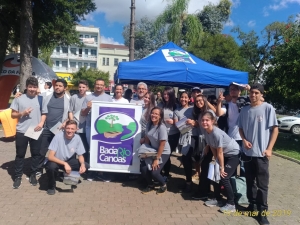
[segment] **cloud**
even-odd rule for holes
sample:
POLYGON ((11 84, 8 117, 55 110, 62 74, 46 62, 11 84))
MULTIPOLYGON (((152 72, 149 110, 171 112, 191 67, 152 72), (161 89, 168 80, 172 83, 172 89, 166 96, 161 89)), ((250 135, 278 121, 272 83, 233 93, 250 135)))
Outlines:
POLYGON ((300 0, 279 0, 281 1, 277 4, 269 5, 269 9, 276 11, 280 10, 284 8, 287 8, 289 4, 291 4, 295 3, 299 5, 300 5, 300 0))
POLYGON ((254 27, 256 25, 256 21, 255 20, 251 20, 247 23, 248 27, 254 27))
MULTIPOLYGON (((95 0, 97 8, 96 12, 105 14, 105 18, 107 22, 113 23, 114 22, 118 22, 124 24, 128 24, 130 20, 130 1, 120 0, 95 0)), ((135 19, 138 20, 146 16, 151 19, 153 19, 161 13, 165 8, 168 2, 171 2, 167 0, 137 0, 136 3, 135 19)), ((218 4, 220 0, 206 0, 202 1, 196 0, 190 0, 188 11, 190 13, 194 13, 199 10, 202 10, 203 6, 207 5, 209 3, 218 4)), ((236 2, 240 0, 235 0, 236 2)))
POLYGON ((229 18, 228 21, 223 25, 226 27, 233 27, 235 25, 233 21, 231 21, 233 20, 229 18))
POLYGON ((114 40, 114 38, 109 37, 101 36, 101 43, 109 44, 122 45, 124 44, 118 42, 114 40))
POLYGON ((94 15, 93 14, 89 14, 85 16, 85 20, 89 22, 95 22, 94 15))
POLYGON ((269 8, 265 7, 263 9, 263 15, 264 17, 268 17, 269 15, 268 9, 269 8))
POLYGON ((232 6, 233 8, 237 8, 241 3, 240 0, 231 0, 232 2, 232 6))

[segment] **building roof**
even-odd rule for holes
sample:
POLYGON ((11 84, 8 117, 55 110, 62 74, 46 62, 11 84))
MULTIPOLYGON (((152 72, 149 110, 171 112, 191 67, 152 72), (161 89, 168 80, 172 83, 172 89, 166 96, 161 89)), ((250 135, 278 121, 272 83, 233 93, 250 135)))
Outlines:
POLYGON ((129 49, 128 47, 124 45, 120 45, 110 44, 101 43, 100 46, 101 49, 118 49, 129 50, 129 49))

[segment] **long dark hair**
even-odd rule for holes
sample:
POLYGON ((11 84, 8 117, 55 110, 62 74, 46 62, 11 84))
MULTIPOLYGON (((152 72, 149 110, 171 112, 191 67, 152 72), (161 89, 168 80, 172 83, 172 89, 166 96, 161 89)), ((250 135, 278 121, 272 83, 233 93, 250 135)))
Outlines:
POLYGON ((199 120, 198 119, 201 114, 209 109, 207 102, 207 98, 204 95, 200 94, 196 96, 194 100, 193 116, 195 120, 199 120), (198 97, 199 98, 200 97, 202 98, 204 102, 204 106, 202 108, 198 108, 196 105, 196 101, 198 97))
MULTIPOLYGON (((182 91, 184 92, 180 92, 179 99, 179 103, 182 108, 182 106, 180 100, 182 95, 185 94, 187 94, 189 100, 191 96, 190 95, 188 91, 182 91)), ((188 102, 188 104, 189 104, 189 103, 188 102)))
MULTIPOLYGON (((160 111, 160 119, 158 123, 157 129, 163 124, 164 124, 163 114, 163 110, 159 107, 155 106, 155 107, 151 109, 150 113, 151 115, 152 111, 156 109, 160 111)), ((153 124, 152 120, 150 119, 147 124, 147 130, 149 131, 151 127, 153 124)))
POLYGON ((147 95, 148 93, 149 97, 149 103, 147 107, 145 109, 145 117, 146 121, 149 121, 149 118, 151 111, 155 106, 155 97, 154 93, 149 91, 150 92, 148 92, 144 95, 147 95))
POLYGON ((124 94, 124 98, 128 100, 130 102, 132 98, 132 90, 131 89, 127 89, 124 94))
POLYGON ((176 108, 176 101, 175 92, 173 88, 171 87, 165 87, 164 91, 163 92, 162 98, 163 104, 163 108, 166 108, 171 110, 175 110, 176 108), (164 92, 166 92, 167 93, 169 97, 169 101, 167 102, 165 101, 164 96, 164 92))

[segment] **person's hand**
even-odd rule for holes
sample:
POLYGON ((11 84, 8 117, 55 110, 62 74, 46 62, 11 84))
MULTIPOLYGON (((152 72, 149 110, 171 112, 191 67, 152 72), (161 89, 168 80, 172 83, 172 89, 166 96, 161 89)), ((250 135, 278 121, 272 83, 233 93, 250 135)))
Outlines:
POLYGON ((82 163, 79 170, 79 173, 82 174, 86 171, 85 163, 82 163))
POLYGON ((59 130, 63 130, 65 128, 66 122, 66 121, 63 123, 62 124, 59 128, 59 130))
POLYGON ((269 161, 272 155, 272 150, 267 150, 269 149, 266 150, 262 153, 264 157, 265 155, 268 159, 269 161))
POLYGON ((23 94, 21 92, 17 92, 14 97, 15 98, 17 98, 21 96, 23 94))
POLYGON ((187 119, 186 122, 186 124, 194 126, 195 125, 195 121, 191 119, 187 119))
POLYGON ((221 93, 220 91, 218 99, 218 103, 223 101, 224 99, 225 101, 225 98, 222 91, 221 93))
POLYGON ((34 130, 35 131, 40 131, 43 127, 43 123, 41 121, 41 124, 40 122, 34 130))
POLYGON ((140 140, 140 144, 146 143, 145 142, 145 138, 141 138, 140 140))
POLYGON ((164 121, 168 124, 173 124, 173 119, 167 119, 164 121))
POLYGON ((244 88, 244 90, 250 91, 250 87, 251 88, 249 84, 247 84, 244 88))
POLYGON ((33 109, 31 107, 27 108, 24 112, 21 113, 23 117, 24 116, 28 116, 31 112, 33 109))
POLYGON ((67 174, 70 174, 71 170, 71 168, 68 163, 65 163, 64 166, 64 168, 67 174))
POLYGON ((251 149, 252 148, 252 144, 248 141, 244 139, 243 142, 244 145, 247 150, 251 149))
POLYGON ((88 101, 90 102, 87 102, 87 108, 91 109, 92 107, 92 101, 88 101))
POLYGON ((228 175, 227 174, 224 170, 224 168, 223 168, 221 169, 220 170, 220 175, 223 179, 224 178, 228 175))
POLYGON ((157 159, 153 160, 152 166, 152 170, 157 170, 159 167, 159 161, 160 160, 157 159))

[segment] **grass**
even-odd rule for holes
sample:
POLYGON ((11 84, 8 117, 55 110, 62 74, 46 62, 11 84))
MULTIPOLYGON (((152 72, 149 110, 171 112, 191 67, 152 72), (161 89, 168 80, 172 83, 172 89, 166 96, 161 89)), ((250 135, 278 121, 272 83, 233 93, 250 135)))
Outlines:
POLYGON ((300 160, 300 136, 298 135, 293 135, 288 133, 284 133, 280 132, 279 134, 273 150, 274 152, 290 157, 295 159, 300 160))

